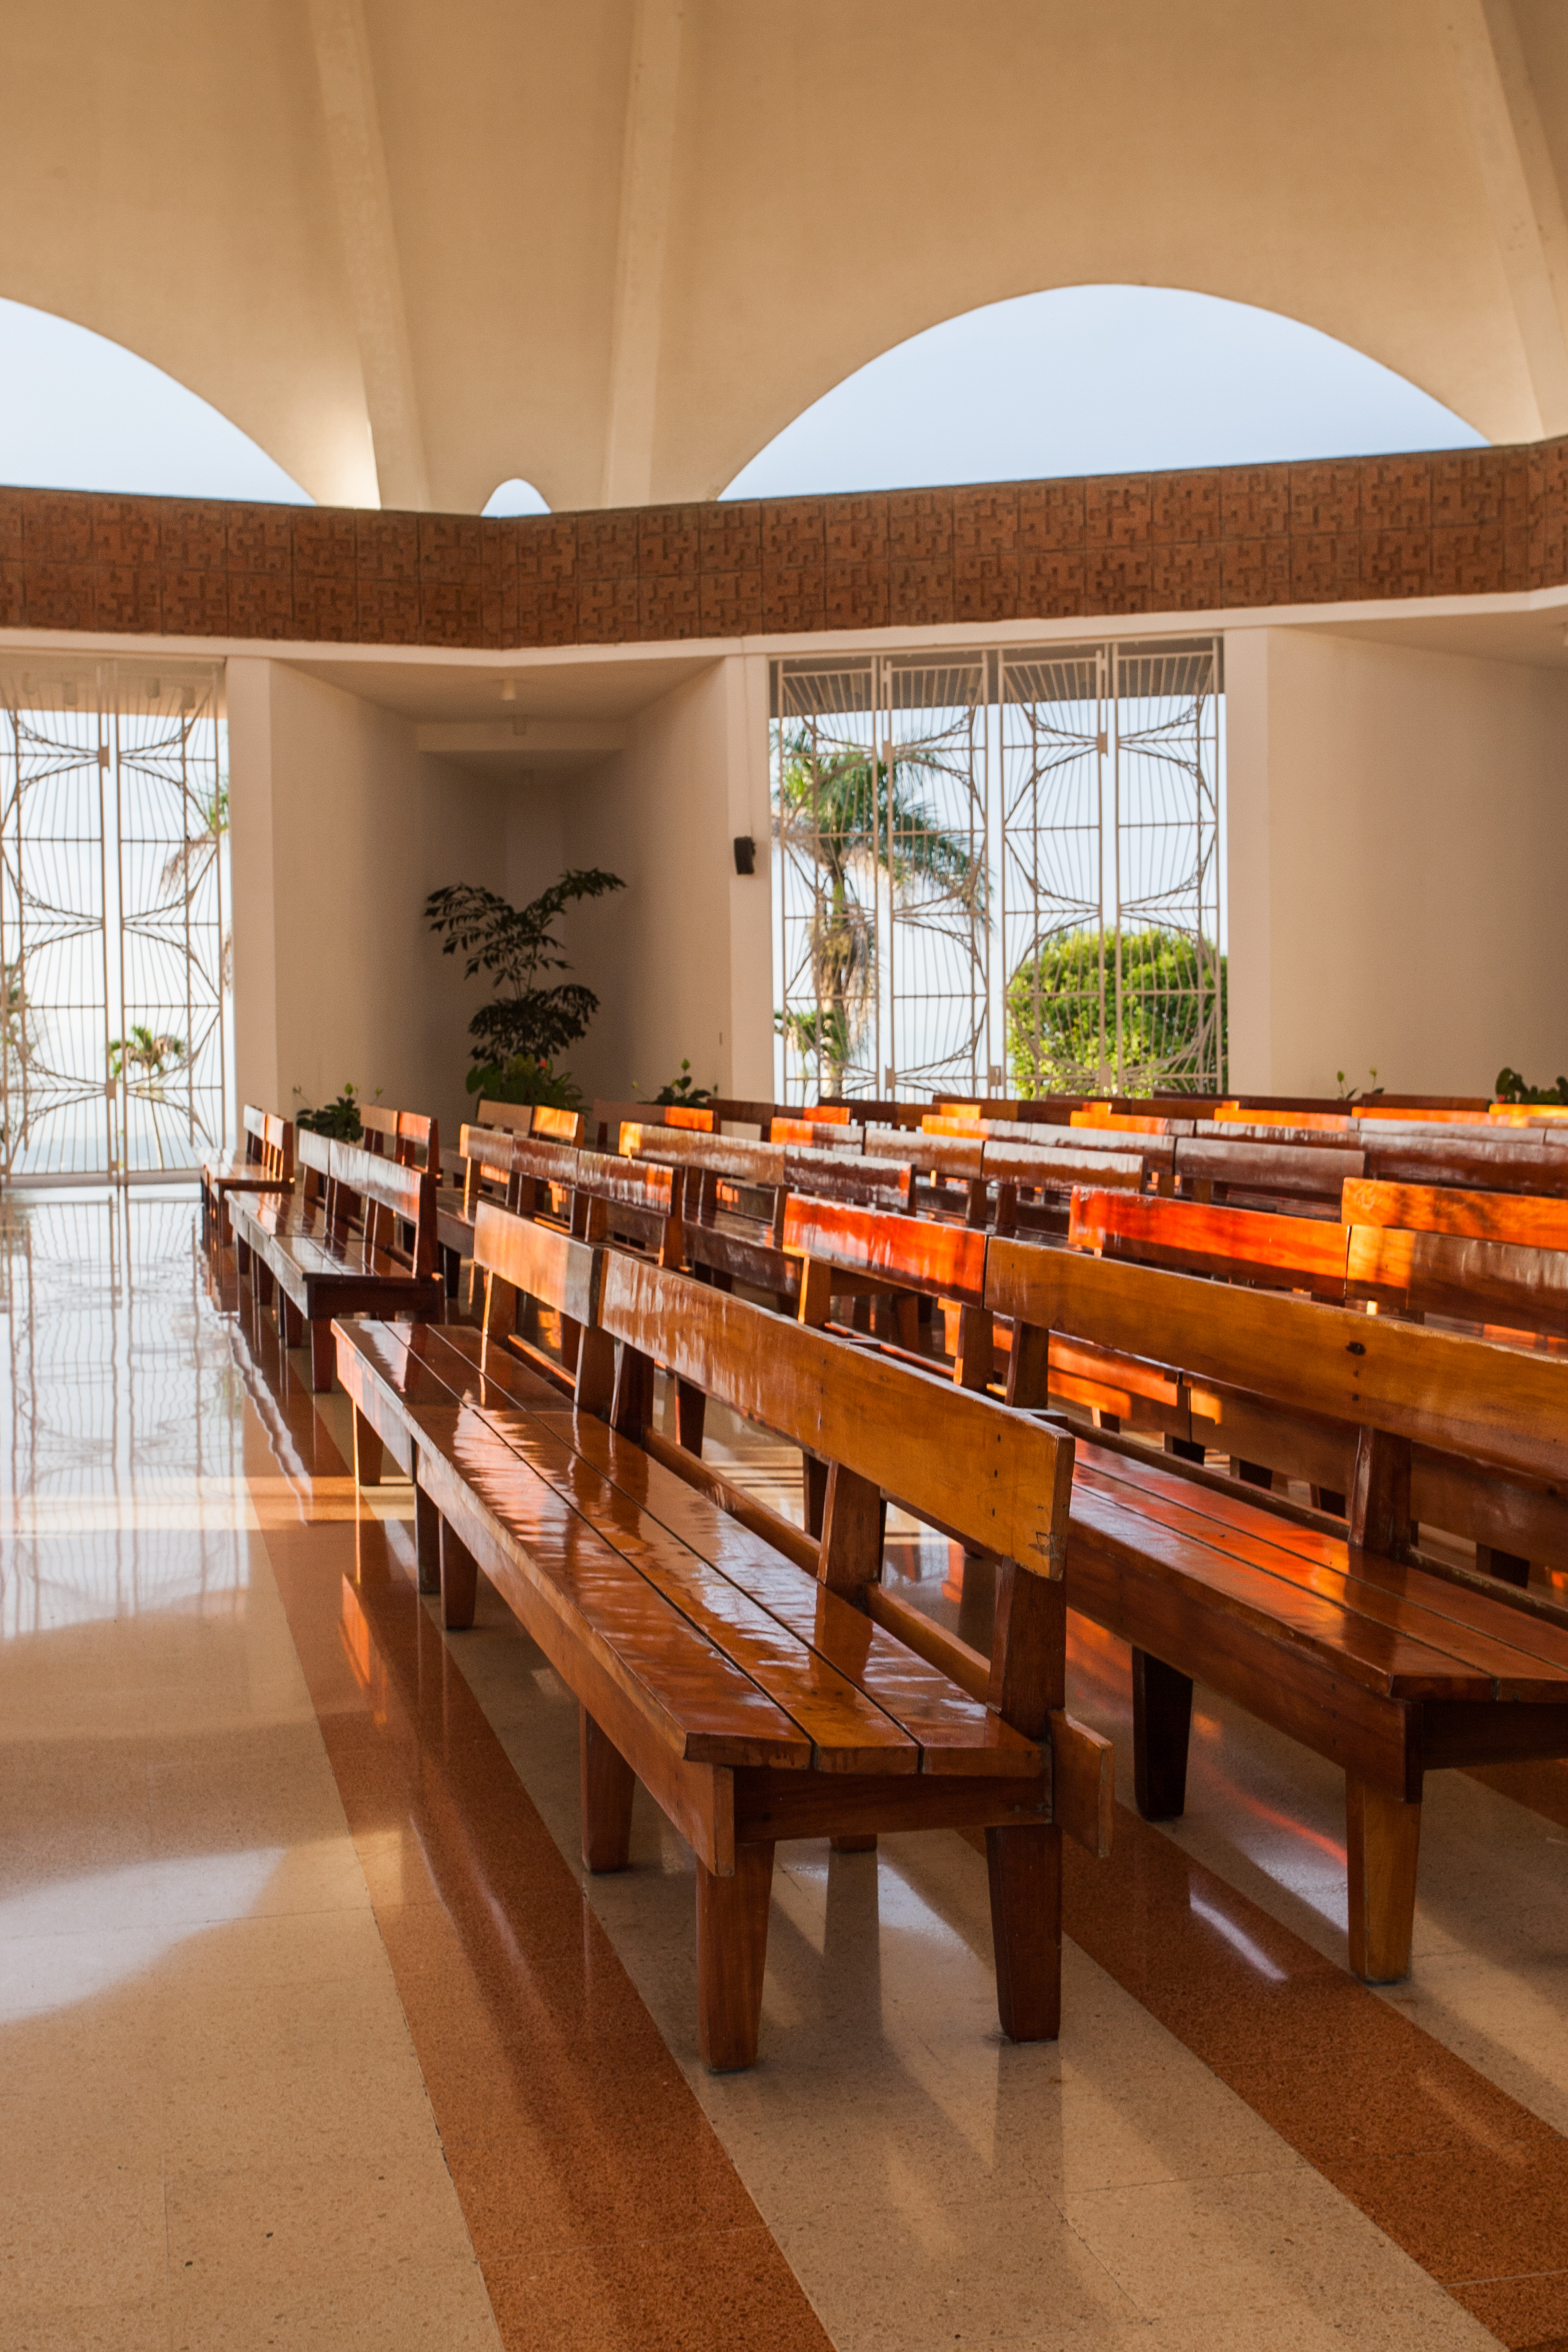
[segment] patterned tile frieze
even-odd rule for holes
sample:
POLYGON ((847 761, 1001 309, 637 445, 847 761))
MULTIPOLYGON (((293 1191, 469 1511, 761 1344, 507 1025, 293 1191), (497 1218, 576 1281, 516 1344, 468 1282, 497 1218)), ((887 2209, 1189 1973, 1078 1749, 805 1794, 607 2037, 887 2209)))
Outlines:
POLYGON ((0 626, 496 649, 797 632, 1163 614, 1346 600, 1499 593, 1568 583, 1568 439, 1511 447, 1140 475, 498 519, 0 489, 0 626))

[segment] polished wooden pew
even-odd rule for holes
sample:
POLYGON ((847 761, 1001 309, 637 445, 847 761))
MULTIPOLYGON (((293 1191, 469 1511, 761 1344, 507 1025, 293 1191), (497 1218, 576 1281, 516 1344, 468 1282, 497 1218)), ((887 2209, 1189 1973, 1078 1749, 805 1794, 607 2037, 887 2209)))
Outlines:
POLYGON ((215 1153, 204 1160, 201 1171, 202 1230, 206 1240, 226 1247, 234 1240, 228 1203, 234 1193, 288 1193, 294 1184, 294 1124, 247 1103, 241 1114, 242 1146, 234 1152, 215 1153))
POLYGON ((488 1275, 484 1330, 340 1324, 338 1370, 354 1404, 358 1474, 375 1478, 384 1445, 417 1485, 422 1562, 437 1565, 445 1622, 468 1624, 481 1567, 580 1703, 584 1859, 592 1871, 627 1866, 634 1784, 639 1780, 696 1854, 700 2042, 714 2071, 749 2066, 757 2055, 773 1848, 781 1839, 825 1836, 850 1850, 894 1829, 959 1827, 985 1835, 1003 2030, 1018 2041, 1058 2031, 1061 1774, 1052 1766, 1070 1748, 1079 1790, 1091 1779, 1089 1837, 1103 1843, 1109 1751, 1063 1723, 1062 1555, 1073 1448, 1068 1438, 624 1251, 600 1248, 481 1202, 476 1222, 476 1261, 488 1275), (887 1629, 873 1613, 888 1496, 995 1554, 1001 1595, 982 1697, 887 1629), (817 1543, 772 1517, 768 1541, 702 1463, 693 1404, 717 1396, 829 1463, 826 1523, 817 1543), (583 1336, 574 1378, 519 1354, 512 1327, 524 1297, 576 1323, 583 1336), (683 1400, 683 1447, 652 1429, 654 1364, 666 1363, 683 1400))
POLYGON ((309 1332, 313 1387, 319 1391, 331 1388, 335 1358, 331 1329, 334 1316, 439 1317, 444 1292, 436 1270, 436 1176, 365 1150, 304 1132, 298 1140, 304 1182, 298 1196, 237 1199, 232 1205, 240 1271, 260 1308, 275 1305, 287 1346, 299 1346, 309 1332))
POLYGON ((1354 1312, 1004 1239, 988 1250, 986 1304, 1014 1325, 1006 1394, 1017 1409, 1045 1405, 1050 1393, 1049 1349, 1058 1335, 1178 1365, 1194 1386, 1211 1379, 1357 1428, 1347 1540, 1310 1513, 1292 1513, 1138 1456, 1138 1448, 1080 1448, 1068 1549, 1068 1603, 1129 1643, 1133 1652, 1136 1781, 1141 1810, 1155 1820, 1183 1811, 1192 1681, 1200 1681, 1346 1769, 1352 1969, 1368 1981, 1393 1981, 1408 1973, 1423 1777, 1431 1769, 1568 1755, 1568 1615, 1540 1603, 1533 1612, 1411 1557, 1413 1449, 1417 1444, 1559 1485, 1568 1475, 1568 1361, 1354 1312))

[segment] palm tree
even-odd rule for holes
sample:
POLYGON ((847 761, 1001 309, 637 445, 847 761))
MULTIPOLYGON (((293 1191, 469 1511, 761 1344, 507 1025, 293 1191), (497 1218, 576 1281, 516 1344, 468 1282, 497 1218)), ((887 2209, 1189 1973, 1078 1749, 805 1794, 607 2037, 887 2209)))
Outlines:
POLYGON ((851 745, 825 750, 804 727, 784 736, 774 832, 779 842, 818 869, 809 935, 809 961, 816 1013, 781 1014, 780 1028, 804 1058, 816 1055, 828 1093, 842 1093, 847 1071, 865 1031, 875 974, 876 921, 870 904, 879 873, 887 874, 896 903, 921 893, 956 898, 971 925, 984 919, 985 870, 961 838, 942 829, 932 811, 908 789, 907 775, 942 770, 936 752, 918 746, 888 761, 851 745))

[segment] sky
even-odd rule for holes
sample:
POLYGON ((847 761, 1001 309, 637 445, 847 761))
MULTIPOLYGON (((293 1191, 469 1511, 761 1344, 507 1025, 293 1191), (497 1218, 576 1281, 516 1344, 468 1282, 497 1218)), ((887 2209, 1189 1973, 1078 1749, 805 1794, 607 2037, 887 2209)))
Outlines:
MULTIPOLYGON (((1265 461, 1481 444, 1482 436, 1414 385, 1328 336, 1266 310, 1173 289, 1120 286, 1061 289, 986 307, 931 329, 870 362, 810 406, 740 473, 721 495, 741 498, 1265 461)), ((246 435, 197 395, 127 350, 61 318, 0 299, 0 482, 25 486, 309 503, 306 493, 246 435)), ((518 453, 520 473, 499 485, 486 513, 544 511, 518 453)))

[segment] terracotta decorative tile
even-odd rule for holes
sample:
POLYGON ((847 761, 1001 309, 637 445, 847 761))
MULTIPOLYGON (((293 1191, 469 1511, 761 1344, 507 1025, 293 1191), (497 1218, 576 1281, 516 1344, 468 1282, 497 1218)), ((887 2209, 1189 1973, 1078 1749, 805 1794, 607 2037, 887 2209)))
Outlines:
POLYGON ((954 488, 952 494, 952 524, 954 554, 1002 555, 1015 552, 1018 542, 1018 490, 1013 484, 954 488))
POLYGON ((420 514, 417 518, 419 576, 423 586, 436 583, 477 585, 482 574, 481 526, 479 517, 457 517, 420 514))
POLYGON ((1292 597, 1291 543, 1286 536, 1222 541, 1220 549, 1221 567, 1221 604, 1227 608, 1290 602, 1292 597))
POLYGON ((1401 531, 1429 528, 1432 517, 1434 460, 1422 457, 1363 459, 1361 464, 1361 525, 1363 530, 1401 531))
POLYGON ((92 561, 91 501, 86 497, 43 490, 24 490, 20 493, 25 556, 28 562, 80 563, 92 561))
POLYGON ((515 586, 518 573, 518 536, 515 518, 481 518, 480 526, 481 576, 488 591, 492 593, 515 586))
POLYGON ((889 564, 889 625, 938 625, 951 622, 953 616, 953 575, 951 559, 905 562, 895 559, 889 564))
POLYGON ((1288 466, 1224 468, 1219 475, 1221 532, 1226 541, 1287 534, 1290 520, 1290 474, 1288 466))
POLYGON ((961 623, 993 623, 1019 617, 1019 559, 1015 552, 985 552, 961 549, 953 557, 953 619, 961 623))
POLYGON ((577 571, 580 579, 635 579, 637 572, 637 517, 635 510, 583 513, 576 518, 577 571))
POLYGON ((1091 549, 1086 553, 1084 581, 1085 612, 1094 614, 1131 614, 1150 610, 1152 562, 1148 547, 1112 546, 1091 549))
POLYGON ((482 592, 482 643, 487 649, 510 649, 518 644, 518 597, 515 577, 505 589, 493 590, 487 586, 482 592))
POLYGON ((1068 617, 1085 611, 1085 556, 1080 547, 1024 554, 1019 561, 1019 617, 1033 618, 1068 617))
MULTIPOLYGON (((293 570, 297 585, 302 578, 340 582, 351 587, 356 573, 356 515, 353 510, 323 509, 313 512, 295 510, 292 528, 293 570)), ((344 609, 353 610, 352 594, 344 609)))
POLYGON ((1219 539, 1221 532, 1221 476, 1217 471, 1176 473, 1151 478, 1151 539, 1155 544, 1205 542, 1219 539))
POLYGON ((819 630, 825 625, 825 577, 821 562, 806 566, 767 565, 763 568, 761 626, 765 631, 819 630))
POLYGON ((1224 602, 1223 549, 1216 543, 1155 545, 1150 551, 1150 604, 1153 611, 1184 612, 1217 609, 1224 602))
POLYGON ((1085 539, 1086 484, 1080 480, 1021 485, 1018 495, 1018 545, 1021 553, 1045 553, 1082 548, 1085 539))
POLYGON ((273 640, 289 637, 293 621, 291 584, 288 577, 264 572, 230 572, 228 585, 229 631, 236 637, 273 640))
POLYGON ((269 506, 240 506, 229 511, 227 529, 228 566, 231 573, 241 572, 287 579, 291 575, 293 525, 295 518, 306 510, 269 506))
POLYGON ((226 571, 202 568, 191 570, 164 570, 162 574, 161 597, 162 627, 169 634, 226 635, 229 626, 229 583, 226 571))
POLYGON ((421 591, 417 582, 411 579, 360 579, 356 588, 357 635, 362 642, 386 644, 418 644, 421 640, 421 591))
POLYGON ((26 608, 24 567, 18 561, 0 561, 0 627, 18 627, 23 625, 26 608))
POLYGON ((1500 520, 1486 525, 1439 527, 1431 531, 1430 592, 1435 594, 1500 593, 1506 585, 1504 530, 1500 520))
POLYGON ((1507 484, 1507 453, 1489 449, 1442 454, 1434 458, 1432 472, 1432 520, 1436 526, 1458 525, 1482 526, 1502 520, 1507 484))
POLYGON ((225 572, 228 566, 228 521, 231 509, 217 501, 158 501, 158 555, 166 573, 225 572))
POLYGON ((638 512, 637 569, 640 578, 696 573, 699 567, 700 541, 698 507, 643 509, 638 512))
POLYGON ((1302 463, 1289 467, 1290 526, 1293 534, 1341 533, 1360 528, 1360 487, 1362 460, 1302 463))
POLYGON ((889 604, 889 570, 885 555, 861 563, 828 561, 825 577, 825 625, 832 630, 887 626, 889 604))
POLYGON ((935 489, 895 492, 888 498, 888 551, 895 563, 921 564, 945 560, 952 555, 954 493, 948 489, 935 489))
POLYGON ((159 543, 157 501, 134 498, 94 497, 91 501, 92 523, 92 560, 100 565, 138 566, 156 562, 159 543))
POLYGON ((1348 530, 1293 536, 1290 544, 1290 597, 1292 602, 1338 601, 1357 596, 1361 590, 1361 534, 1348 530))
POLYGON ((517 518, 514 529, 519 579, 552 583, 574 579, 577 566, 576 518, 546 516, 517 518))
POLYGON ((420 583, 418 640, 421 644, 478 648, 483 644, 483 589, 479 580, 425 579, 420 583))
POLYGON ((574 583, 519 581, 516 640, 519 646, 557 646, 576 643, 578 627, 578 598, 574 583))
POLYGON ((97 625, 95 567, 86 562, 44 562, 29 561, 25 567, 26 625, 31 627, 67 629, 90 629, 97 625))
POLYGON ((639 627, 638 582, 634 574, 620 578, 585 576, 578 581, 578 629, 580 642, 633 642, 637 638, 639 627))
POLYGON ((24 555, 23 504, 22 493, 15 489, 0 488, 0 561, 20 562, 24 555))
POLYGON ((700 532, 700 560, 701 571, 723 573, 752 571, 760 566, 762 545, 762 509, 760 501, 716 502, 697 509, 700 532))
POLYGON ((1085 537, 1087 547, 1125 548, 1147 545, 1151 533, 1152 501, 1151 482, 1148 477, 1094 478, 1085 483, 1085 537))
POLYGON ((356 571, 361 583, 416 583, 420 572, 419 518, 416 514, 367 510, 355 516, 356 571))
MULTIPOLYGON (((661 574, 642 578, 638 583, 638 633, 643 641, 665 641, 694 637, 700 634, 700 586, 695 571, 689 574, 661 574)), ((695 559, 695 533, 691 553, 695 559)))
POLYGON ((357 635, 357 586, 351 570, 346 577, 296 572, 293 585, 293 634, 308 642, 353 642, 357 635))
POLYGON ((1363 532, 1361 556, 1362 594, 1376 596, 1401 596, 1424 594, 1429 592, 1432 557, 1432 535, 1429 528, 1363 532))
POLYGON ((748 569, 732 572, 705 572, 700 579, 701 633, 702 636, 742 635, 761 629, 763 608, 761 565, 748 569))
POLYGON ((824 502, 820 498, 763 502, 761 524, 762 554, 765 570, 797 571, 803 567, 820 564, 825 560, 824 502))
POLYGON ((857 565, 886 558, 888 547, 888 500, 881 495, 833 498, 825 502, 824 532, 826 558, 829 565, 857 565))

